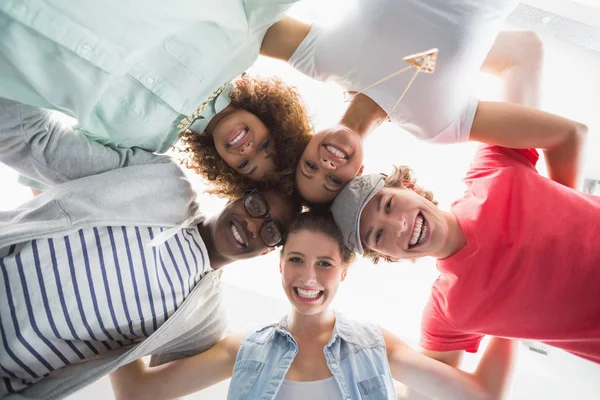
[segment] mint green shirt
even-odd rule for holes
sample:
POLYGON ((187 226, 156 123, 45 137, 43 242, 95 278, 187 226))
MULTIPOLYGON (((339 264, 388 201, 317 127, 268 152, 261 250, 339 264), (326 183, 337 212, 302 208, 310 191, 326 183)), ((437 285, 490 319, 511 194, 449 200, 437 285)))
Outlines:
POLYGON ((139 147, 152 151, 165 152, 177 140, 179 120, 192 113, 212 92, 244 71, 257 59, 263 38, 268 28, 280 19, 296 0, 76 0, 1 0, 0 5, 0 96, 33 105, 63 112, 79 120, 78 129, 95 140, 116 147, 139 147))

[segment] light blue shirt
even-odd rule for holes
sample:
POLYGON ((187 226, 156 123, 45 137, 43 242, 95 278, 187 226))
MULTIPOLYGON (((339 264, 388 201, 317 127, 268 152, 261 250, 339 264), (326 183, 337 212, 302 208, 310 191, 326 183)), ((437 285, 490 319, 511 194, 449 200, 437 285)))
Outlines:
POLYGON ((280 19, 296 0, 174 0, 170 1, 128 0, 1 0, 0 5, 0 96, 40 107, 61 111, 79 120, 78 129, 99 142, 116 147, 139 147, 152 151, 165 152, 177 140, 178 122, 192 113, 213 92, 248 68, 257 59, 263 38, 268 28, 280 19))
MULTIPOLYGON (((393 383, 382 332, 379 326, 347 320, 343 315, 336 313, 336 321, 331 339, 324 348, 324 354, 329 368, 342 394, 344 399, 392 400, 397 397, 393 383)), ((237 356, 229 389, 228 399, 233 400, 245 399, 262 400, 274 400, 298 351, 298 345, 287 329, 286 316, 279 323, 267 326, 245 336, 237 356)))

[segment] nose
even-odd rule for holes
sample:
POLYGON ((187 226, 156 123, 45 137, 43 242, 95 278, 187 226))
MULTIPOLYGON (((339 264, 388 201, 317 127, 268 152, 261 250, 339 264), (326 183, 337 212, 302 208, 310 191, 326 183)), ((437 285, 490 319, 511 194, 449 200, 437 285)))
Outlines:
POLYGON ((249 156, 253 155, 255 149, 254 144, 252 140, 248 140, 240 149, 240 153, 244 155, 249 156))
POLYGON ((247 230, 250 234, 251 238, 255 238, 259 236, 258 229, 257 221, 253 218, 249 217, 245 218, 244 219, 244 225, 247 230))
POLYGON ((303 270, 301 274, 300 279, 302 283, 308 285, 312 285, 316 283, 317 282, 316 271, 313 265, 307 265, 303 270))
POLYGON ((334 162, 328 159, 329 158, 322 157, 321 160, 321 164, 323 169, 330 170, 335 170, 337 167, 334 162))
POLYGON ((398 238, 409 233, 406 231, 408 230, 408 226, 406 217, 402 216, 399 220, 395 221, 393 228, 394 233, 396 238, 398 238))

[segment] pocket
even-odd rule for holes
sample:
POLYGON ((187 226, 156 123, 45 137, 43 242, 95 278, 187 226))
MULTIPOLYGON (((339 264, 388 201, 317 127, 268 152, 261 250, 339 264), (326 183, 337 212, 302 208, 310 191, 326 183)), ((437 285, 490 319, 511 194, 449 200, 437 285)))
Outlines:
POLYGON ((261 372, 264 365, 261 361, 243 359, 237 361, 234 366, 232 378, 230 385, 228 398, 241 399, 246 399, 250 394, 254 385, 256 382, 261 372))
POLYGON ((383 400, 392 399, 392 392, 387 388, 386 382, 385 375, 380 375, 375 377, 364 380, 358 382, 358 388, 361 395, 361 399, 368 400, 383 400))

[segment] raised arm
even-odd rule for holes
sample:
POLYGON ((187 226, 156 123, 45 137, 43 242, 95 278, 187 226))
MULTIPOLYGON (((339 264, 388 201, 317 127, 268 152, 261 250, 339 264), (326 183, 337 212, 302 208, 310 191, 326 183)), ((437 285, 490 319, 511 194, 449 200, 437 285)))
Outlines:
POLYGON ((507 339, 492 338, 475 372, 470 374, 440 362, 416 351, 392 334, 384 330, 384 337, 386 344, 388 359, 393 377, 410 388, 429 398, 436 399, 502 399, 510 373, 513 356, 513 343, 507 339))
POLYGON ((206 388, 231 377, 237 354, 241 345, 243 334, 230 335, 208 350, 195 356, 161 365, 156 367, 147 368, 144 362, 140 359, 122 367, 110 374, 110 379, 116 400, 134 400, 171 399, 187 395, 206 388))
POLYGON ((285 17, 280 21, 271 26, 268 30, 261 45, 260 54, 269 57, 281 60, 287 62, 307 35, 311 29, 310 25, 301 22, 290 17, 285 17))
POLYGON ((572 188, 577 187, 579 169, 584 141, 587 130, 586 125, 552 114, 515 104, 494 102, 480 102, 477 109, 470 136, 470 140, 512 148, 524 149, 529 148, 543 148, 550 179, 572 188))
POLYGON ((158 156, 140 149, 114 149, 98 143, 75 131, 68 125, 57 120, 49 111, 0 98, 0 161, 27 177, 48 186, 54 186, 67 181, 130 165, 164 162, 170 162, 167 156, 158 156))

